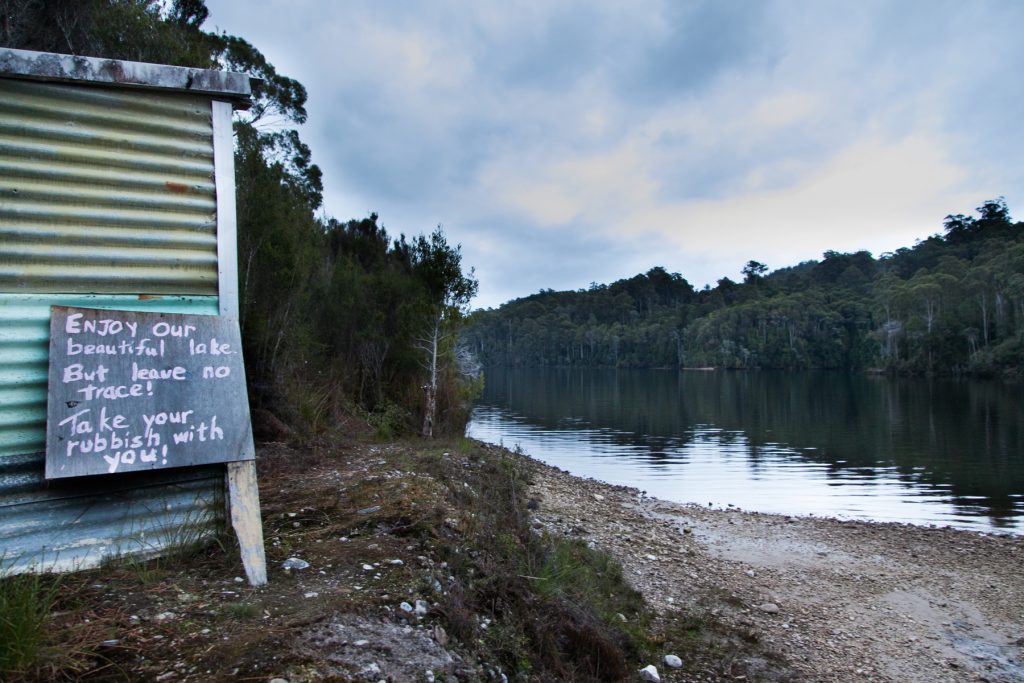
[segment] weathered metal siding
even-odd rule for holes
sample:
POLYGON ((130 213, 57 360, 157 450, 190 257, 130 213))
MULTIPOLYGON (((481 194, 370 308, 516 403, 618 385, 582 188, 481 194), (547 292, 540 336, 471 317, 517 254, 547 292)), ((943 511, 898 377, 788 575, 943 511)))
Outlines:
POLYGON ((45 482, 44 467, 50 306, 55 304, 81 307, 217 315, 219 303, 218 297, 174 297, 123 295, 22 294, 0 293, 0 570, 23 570, 35 564, 62 570, 92 566, 111 554, 151 553, 182 537, 181 523, 202 523, 208 530, 222 513, 218 508, 223 488, 223 468, 218 466, 107 478, 96 477, 60 482, 45 482))
POLYGON ((217 295, 217 242, 211 102, 199 96, 117 91, 110 89, 0 78, 0 257, 0 291, 47 292, 120 292, 217 295))
MULTIPOLYGON (((223 516, 223 465, 48 482, 43 478, 46 418, 49 306, 57 305, 202 314, 222 314, 218 283, 218 235, 212 107, 209 97, 8 79, 0 75, 0 572, 37 568, 68 569, 92 566, 115 554, 151 554, 209 529, 223 516)), ((236 277, 233 267, 226 268, 225 277, 236 277)))

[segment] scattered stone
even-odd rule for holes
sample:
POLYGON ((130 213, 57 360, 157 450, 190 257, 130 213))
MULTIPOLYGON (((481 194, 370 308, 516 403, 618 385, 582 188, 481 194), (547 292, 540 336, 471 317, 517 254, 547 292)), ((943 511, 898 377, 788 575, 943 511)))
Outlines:
POLYGON ((755 573, 753 569, 748 569, 744 572, 748 577, 753 578, 757 575, 755 573))
POLYGON ((381 506, 377 505, 379 506, 374 506, 358 510, 357 513, 361 515, 367 515, 375 513, 381 510, 381 506))
POLYGON ((374 570, 373 566, 369 564, 363 564, 362 567, 363 571, 369 572, 374 570))
POLYGON ((429 606, 427 602, 423 600, 415 600, 415 613, 419 616, 426 616, 429 610, 429 606))
POLYGON ((308 599, 315 598, 319 596, 318 592, 311 591, 309 592, 304 593, 304 597, 308 599))
POLYGON ((657 561, 658 559, 655 555, 649 554, 648 554, 644 557, 649 561, 657 561))
POLYGON ((656 667, 653 665, 649 665, 639 670, 641 680, 653 683, 660 683, 661 679, 656 667))
POLYGON ((427 669, 424 676, 426 683, 435 683, 435 676, 434 671, 427 669))
POLYGON ((245 581, 242 577, 238 576, 237 576, 232 580, 236 583, 242 583, 245 581))
POLYGON ((412 613, 414 609, 412 605, 407 602, 402 601, 399 606, 401 610, 407 613, 412 613))
POLYGON ((369 641, 365 639, 361 639, 353 642, 352 645, 358 648, 364 648, 369 645, 369 641))
POLYGON ((436 625, 433 630, 433 637, 436 642, 442 647, 446 646, 448 642, 448 637, 446 632, 444 628, 440 625, 436 625))
POLYGON ((388 560, 388 564, 392 565, 393 566, 404 566, 404 561, 400 559, 390 559, 392 560, 388 560))
POLYGON ((289 683, 288 679, 280 678, 272 678, 269 683, 289 683))
POLYGON ((310 564, 306 561, 296 557, 292 557, 285 560, 282 564, 282 568, 285 570, 293 570, 291 569, 301 570, 309 568, 310 564))
POLYGON ((156 615, 153 619, 155 623, 162 623, 166 621, 172 620, 177 616, 172 612, 168 611, 156 615))
POLYGON ((757 608, 763 612, 770 614, 777 614, 780 612, 780 608, 776 604, 768 602, 757 606, 757 608))
POLYGON ((666 665, 671 668, 681 668, 683 664, 682 660, 677 656, 673 654, 669 654, 664 657, 664 661, 666 665))
POLYGON ((596 501, 602 501, 606 498, 604 496, 600 494, 595 493, 594 492, 593 497, 596 501))

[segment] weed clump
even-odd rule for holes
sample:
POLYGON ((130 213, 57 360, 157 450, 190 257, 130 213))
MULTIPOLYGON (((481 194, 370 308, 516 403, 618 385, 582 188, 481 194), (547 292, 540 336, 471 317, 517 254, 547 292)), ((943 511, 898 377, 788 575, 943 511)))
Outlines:
POLYGON ((34 668, 38 662, 46 644, 48 621, 57 601, 59 580, 37 574, 23 574, 0 578, 0 678, 23 673, 34 668))
POLYGON ((640 595, 625 583, 620 566, 606 554, 592 549, 579 540, 547 536, 531 527, 526 500, 529 473, 526 460, 481 445, 470 453, 428 459, 423 466, 433 468, 433 477, 447 485, 452 508, 464 515, 457 525, 444 528, 450 536, 440 546, 454 581, 441 608, 448 630, 470 648, 476 648, 482 656, 497 657, 506 672, 538 680, 613 681, 625 680, 649 646, 648 636, 651 617, 640 595))

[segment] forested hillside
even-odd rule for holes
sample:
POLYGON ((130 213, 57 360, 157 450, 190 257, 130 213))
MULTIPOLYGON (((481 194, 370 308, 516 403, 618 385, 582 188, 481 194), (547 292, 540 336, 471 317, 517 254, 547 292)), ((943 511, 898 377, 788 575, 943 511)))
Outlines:
POLYGON ((253 108, 237 115, 235 133, 241 326, 256 427, 278 432, 296 430, 310 433, 346 412, 364 411, 382 432, 450 427, 460 431, 465 415, 464 387, 454 361, 454 331, 477 287, 471 273, 462 273, 460 247, 449 245, 440 229, 413 239, 390 237, 375 215, 347 222, 319 216, 323 177, 294 126, 306 121, 306 90, 300 83, 277 72, 256 47, 239 37, 202 30, 209 13, 203 0, 83 0, 46 2, 9 0, 1 6, 4 22, 0 45, 14 48, 245 72, 255 77, 253 108))
POLYGON ((1004 199, 985 201, 973 216, 947 215, 942 233, 876 258, 866 251, 851 253, 826 252, 822 259, 768 272, 767 265, 752 260, 745 264, 742 283, 725 278, 697 292, 684 277, 661 267, 609 285, 592 285, 589 290, 558 292, 549 290, 507 303, 496 310, 476 311, 462 340, 485 365, 627 367, 821 368, 852 370, 877 369, 909 373, 1017 374, 1024 356, 1024 223, 1012 221, 1004 199))

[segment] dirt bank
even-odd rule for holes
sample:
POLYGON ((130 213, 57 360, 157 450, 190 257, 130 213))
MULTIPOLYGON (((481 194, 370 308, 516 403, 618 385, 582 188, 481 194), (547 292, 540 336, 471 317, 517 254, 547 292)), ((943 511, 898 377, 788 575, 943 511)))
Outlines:
POLYGON ((632 582, 658 610, 669 610, 682 606, 709 610, 730 628, 750 631, 764 647, 781 655, 795 680, 822 681, 962 682, 975 680, 1005 683, 1024 680, 1024 538, 945 529, 812 518, 800 518, 678 505, 643 496, 637 490, 581 479, 536 462, 532 494, 537 500, 536 520, 551 532, 578 535, 613 554, 623 565, 632 582))
POLYGON ((737 681, 1022 681, 1024 582, 1020 576, 1024 539, 947 530, 776 516, 675 505, 645 497, 635 490, 584 480, 495 447, 466 440, 380 443, 335 439, 320 450, 265 443, 257 456, 270 583, 256 590, 245 584, 231 538, 149 562, 115 561, 108 566, 55 579, 57 592, 40 657, 31 669, 0 672, 3 680, 159 681, 418 682, 640 680, 639 667, 656 664, 664 683, 737 681), (613 555, 655 614, 622 581, 617 567, 583 543, 613 555), (684 666, 668 669, 664 656, 679 655, 684 666))

